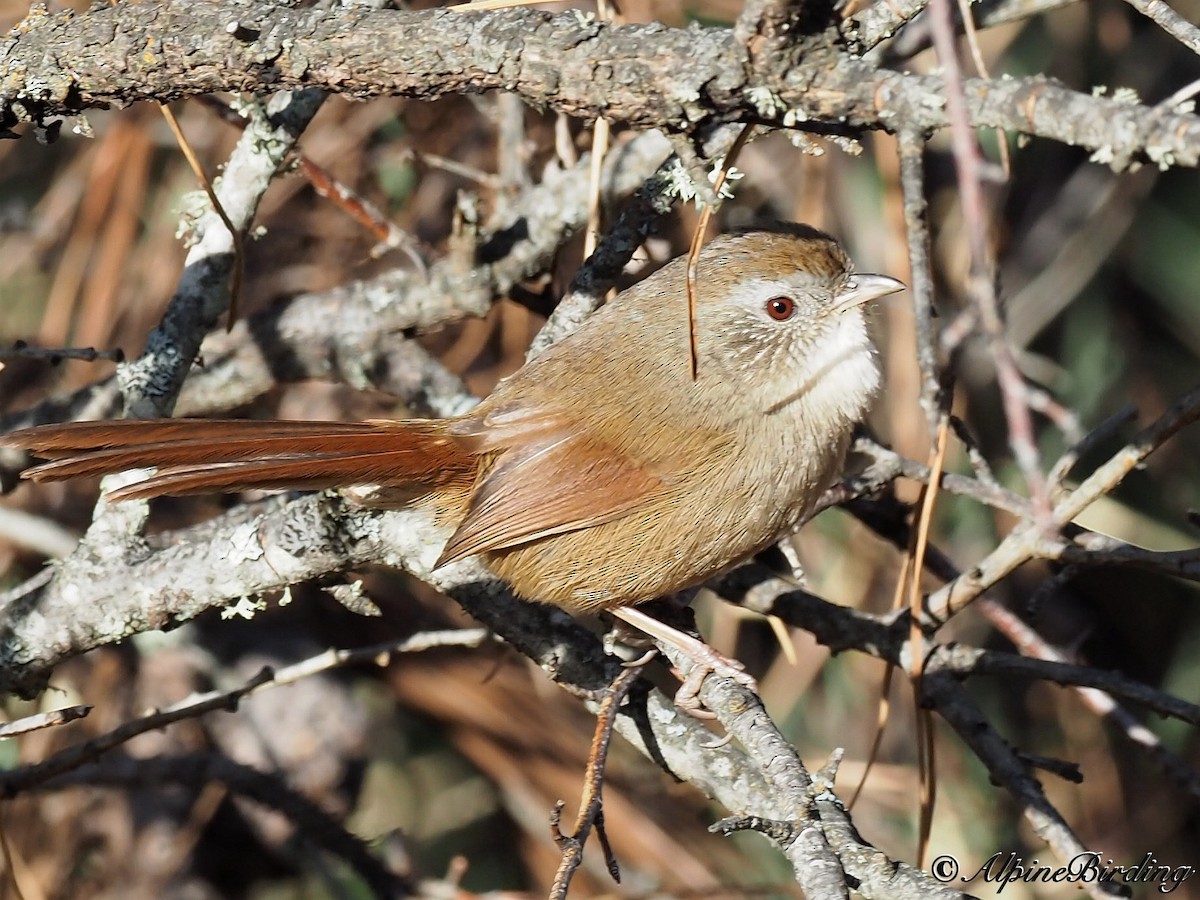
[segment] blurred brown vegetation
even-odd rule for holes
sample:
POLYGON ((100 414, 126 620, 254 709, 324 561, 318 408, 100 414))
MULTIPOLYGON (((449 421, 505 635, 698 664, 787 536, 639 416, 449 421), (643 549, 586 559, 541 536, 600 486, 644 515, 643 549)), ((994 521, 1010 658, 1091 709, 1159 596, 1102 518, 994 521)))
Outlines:
MULTIPOLYGON (((433 651, 389 666, 320 676, 252 698, 239 709, 143 736, 120 751, 136 758, 213 749, 275 771, 387 852, 405 853, 421 877, 461 871, 464 890, 544 894, 558 858, 546 821, 556 799, 575 809, 594 719, 518 656, 494 649, 433 651)), ((1152 415, 1196 382, 1200 367, 1200 185, 1193 170, 1114 175, 1075 149, 1037 140, 1014 151, 1012 178, 990 196, 1012 331, 1021 337, 1023 369, 1091 426, 1127 402, 1152 415)), ((0 142, 0 340, 138 351, 171 294, 185 252, 174 236, 180 203, 196 183, 157 110, 141 107, 89 116, 96 137, 0 142)), ((359 897, 362 891, 339 865, 313 854, 291 824, 208 785, 84 786, 25 796, 0 806, 0 819, 24 897, 359 897)), ((384 616, 356 618, 314 588, 248 622, 207 617, 181 629, 90 654, 60 669, 40 706, 95 705, 87 720, 0 745, 4 767, 28 762, 201 688, 233 685, 263 664, 295 661, 329 646, 358 646, 433 627, 469 624, 454 605, 392 572, 367 572, 368 591, 384 616)), ((1028 752, 1078 761, 1087 779, 1079 786, 1047 780, 1049 794, 1086 843, 1125 863, 1150 852, 1171 864, 1200 863, 1200 802, 1063 689, 1039 683, 976 683, 974 693, 1005 737, 1028 752)), ((483 174, 498 170, 495 96, 434 101, 327 102, 301 141, 304 153, 382 208, 433 257, 446 240, 459 191, 500 202, 492 187, 430 161, 441 156, 483 174)), ((796 896, 790 869, 760 838, 715 838, 704 827, 722 813, 619 743, 606 786, 606 823, 625 878, 615 886, 592 851, 576 896, 796 896)), ((1200 701, 1200 607, 1194 586, 1134 571, 1108 570, 1061 584, 1052 602, 1034 604, 1049 571, 1028 567, 1001 587, 1000 597, 1077 656, 1200 701)), ((722 214, 728 225, 762 213, 810 222, 843 236, 862 269, 906 273, 893 139, 871 134, 857 157, 832 146, 813 158, 775 134, 751 144, 737 164, 747 174, 722 214)), ((875 660, 835 657, 796 633, 797 665, 785 663, 766 626, 723 608, 701 608, 702 631, 754 667, 768 708, 811 763, 844 746, 843 785, 855 784, 873 734, 882 668, 875 660)), ((1197 60, 1118 0, 1095 0, 980 35, 992 72, 1047 73, 1075 87, 1131 87, 1153 102, 1200 76, 1197 60)), ((325 289, 403 262, 399 253, 372 260, 373 238, 295 173, 277 179, 257 216, 266 233, 250 243, 242 315, 300 291, 325 289)), ((1158 550, 1197 544, 1187 517, 1200 485, 1200 432, 1181 436, 1088 516, 1091 527, 1158 550)), ((940 735, 933 849, 969 861, 1033 845, 1019 815, 952 735, 940 735)), ((890 606, 899 557, 843 513, 829 512, 797 539, 814 592, 876 611, 890 606)), ((854 816, 867 838, 895 857, 912 857, 917 782, 908 691, 896 689, 881 756, 854 816)), ((541 319, 524 304, 506 299, 489 316, 422 337, 480 395, 517 366, 541 319)), ((904 454, 923 460, 928 450, 917 390, 910 315, 901 301, 887 304, 879 319, 889 385, 872 425, 904 454)), ((947 147, 935 141, 929 161, 941 304, 950 314, 963 294, 966 253, 947 147)), ((962 365, 956 405, 1006 482, 1014 485, 993 373, 982 359, 962 365)), ((387 396, 364 396, 339 385, 305 384, 280 387, 255 409, 287 417, 396 415, 387 396)), ((10 410, 101 377, 112 364, 24 362, 0 372, 0 396, 10 410)), ((1012 524, 992 510, 944 496, 934 540, 966 566, 1012 524)), ((24 488, 5 501, 80 533, 89 519, 94 483, 24 488)), ((184 130, 211 174, 232 149, 237 132, 194 101, 176 107, 184 130)), ((736 3, 623 2, 630 21, 732 20, 736 3)), ((534 177, 554 154, 553 118, 526 110, 527 144, 517 151, 534 177)), ((696 216, 685 207, 647 247, 650 265, 683 251, 696 216)), ((1151 718, 1145 724, 1196 768, 1200 747, 1195 731, 1151 718)), ((9 584, 38 570, 43 559, 0 537, 0 565, 9 584)), ((155 520, 164 527, 208 516, 223 500, 165 501, 155 520)), ((554 297, 579 263, 579 241, 564 249, 550 281, 526 287, 554 297)), ((1004 897, 1067 897, 1074 887, 1011 885, 1004 897)), ((988 626, 970 615, 956 625, 962 637, 986 644, 988 626)), ((1046 457, 1064 448, 1061 433, 1040 421, 1046 457)), ((26 12, 22 4, 0 3, 5 26, 26 12)), ((39 707, 9 700, 4 713, 15 718, 39 707)), ((586 151, 591 133, 572 122, 575 147, 586 151)), ((1190 883, 1174 895, 1200 897, 1190 883)), ((933 65, 925 53, 907 65, 933 65)))

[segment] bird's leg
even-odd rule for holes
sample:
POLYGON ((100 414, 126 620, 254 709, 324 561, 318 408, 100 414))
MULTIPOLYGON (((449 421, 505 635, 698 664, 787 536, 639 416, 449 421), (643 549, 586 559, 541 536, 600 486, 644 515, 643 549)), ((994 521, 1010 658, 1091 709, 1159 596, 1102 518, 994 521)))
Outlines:
POLYGON ((753 677, 746 673, 742 664, 721 654, 700 640, 660 621, 634 607, 618 607, 609 611, 617 618, 677 650, 694 663, 692 669, 684 678, 682 685, 675 695, 675 702, 680 708, 695 715, 702 708, 698 693, 704 678, 710 673, 731 679, 752 691, 757 691, 757 685, 753 677))

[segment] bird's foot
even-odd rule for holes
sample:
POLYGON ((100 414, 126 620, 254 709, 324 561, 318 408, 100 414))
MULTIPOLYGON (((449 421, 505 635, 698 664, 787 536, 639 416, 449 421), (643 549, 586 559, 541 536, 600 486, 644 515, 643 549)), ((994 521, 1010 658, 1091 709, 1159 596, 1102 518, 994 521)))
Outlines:
POLYGON ((695 637, 666 624, 633 607, 621 607, 610 611, 614 616, 676 650, 690 661, 692 665, 675 696, 676 705, 681 709, 698 718, 714 718, 714 714, 703 708, 699 693, 703 681, 709 674, 731 679, 749 690, 757 692, 757 685, 753 677, 747 673, 740 662, 725 656, 695 637))

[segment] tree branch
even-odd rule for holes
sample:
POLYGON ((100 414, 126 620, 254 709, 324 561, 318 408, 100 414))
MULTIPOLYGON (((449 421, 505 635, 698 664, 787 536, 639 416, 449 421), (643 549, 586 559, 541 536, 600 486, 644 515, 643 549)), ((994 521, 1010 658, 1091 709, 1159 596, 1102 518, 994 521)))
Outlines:
MULTIPOLYGON (((151 5, 96 6, 83 15, 34 13, 11 31, 3 48, 4 69, 0 71, 0 128, 80 113, 87 109, 200 94, 316 87, 358 99, 395 95, 429 100, 443 95, 502 90, 516 92, 528 103, 585 119, 605 118, 634 126, 690 133, 699 125, 739 122, 840 133, 861 127, 932 132, 949 124, 944 104, 928 102, 942 94, 940 78, 883 70, 847 51, 833 28, 793 42, 789 52, 758 60, 750 72, 731 29, 650 25, 614 25, 571 12, 555 14, 523 8, 463 14, 444 9, 412 12, 351 7, 283 9, 230 0, 200 6, 181 0, 151 5), (233 34, 213 24, 236 21, 244 27, 233 34)), ((1139 161, 1182 166, 1200 165, 1200 117, 1077 92, 1045 77, 966 80, 964 86, 970 122, 1058 140, 1094 151, 1098 160, 1119 169, 1139 161)))

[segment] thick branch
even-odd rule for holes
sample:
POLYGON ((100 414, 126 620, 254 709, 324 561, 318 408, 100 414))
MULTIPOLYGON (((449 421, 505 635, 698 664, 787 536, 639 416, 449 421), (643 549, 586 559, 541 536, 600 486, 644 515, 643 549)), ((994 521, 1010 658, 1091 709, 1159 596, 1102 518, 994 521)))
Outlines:
MULTIPOLYGON (((354 8, 278 9, 229 0, 201 5, 173 0, 164 3, 97 6, 85 14, 35 14, 14 29, 0 54, 0 127, 112 105, 226 91, 262 91, 314 86, 360 99, 387 95, 429 99, 448 94, 502 90, 516 92, 529 103, 587 119, 602 117, 640 127, 692 132, 697 125, 736 121, 842 131, 848 128, 930 131, 947 125, 946 109, 929 99, 941 96, 941 79, 881 70, 834 44, 831 30, 756 64, 751 74, 730 29, 608 24, 571 12, 556 15, 527 8, 465 14, 443 9, 416 12, 354 8), (231 33, 213 24, 235 21, 244 27, 231 33)), ((967 80, 965 90, 971 124, 1023 132, 1088 148, 1117 168, 1145 159, 1163 165, 1200 165, 1200 118, 1071 91, 1049 78, 967 80)))

